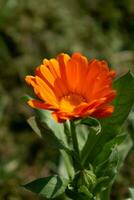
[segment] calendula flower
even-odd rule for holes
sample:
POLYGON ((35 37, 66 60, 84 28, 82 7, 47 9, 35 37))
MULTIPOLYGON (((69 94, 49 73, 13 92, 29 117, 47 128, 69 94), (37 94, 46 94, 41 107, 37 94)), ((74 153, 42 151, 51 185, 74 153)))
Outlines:
POLYGON ((112 81, 115 75, 115 71, 109 69, 107 63, 104 61, 100 61, 95 59, 90 61, 85 57, 79 53, 74 53, 71 57, 67 54, 62 53, 55 58, 49 59, 51 60, 44 59, 42 64, 36 68, 35 72, 35 76, 26 76, 26 82, 33 87, 35 93, 40 100, 29 100, 28 103, 31 107, 36 108, 48 110, 53 110, 52 115, 58 122, 62 122, 68 119, 82 118, 83 117, 92 116, 98 118, 102 118, 110 116, 113 113, 114 109, 113 105, 110 105, 111 101, 116 97, 116 91, 112 89, 112 81))

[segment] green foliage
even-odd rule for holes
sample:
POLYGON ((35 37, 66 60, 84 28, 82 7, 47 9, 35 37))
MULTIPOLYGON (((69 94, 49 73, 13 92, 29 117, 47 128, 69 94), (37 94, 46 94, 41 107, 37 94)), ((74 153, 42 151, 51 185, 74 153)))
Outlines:
POLYGON ((44 126, 45 129, 49 131, 50 130, 54 133, 55 137, 56 137, 60 140, 58 141, 62 141, 62 142, 66 148, 68 146, 66 134, 65 136, 64 131, 64 124, 62 123, 58 123, 52 118, 51 113, 50 111, 40 110, 36 109, 38 110, 35 110, 35 114, 36 114, 39 120, 44 126))
MULTIPOLYGON (((53 148, 63 149, 68 151, 70 150, 67 150, 67 146, 66 148, 64 141, 66 141, 61 139, 63 138, 57 137, 57 136, 51 129, 47 127, 47 124, 44 125, 46 126, 43 126, 44 124, 39 121, 39 119, 33 116, 34 117, 29 118, 28 121, 29 124, 32 128, 38 135, 48 141, 46 142, 49 142, 49 145, 53 148)), ((62 123, 61 125, 63 126, 62 123)), ((60 124, 59 127, 60 129, 60 124)), ((58 130, 58 129, 54 129, 57 130, 58 130)), ((58 126, 56 127, 58 128, 58 126)), ((61 133, 63 133, 62 131, 61 133)))
POLYGON ((88 199, 86 198, 91 199, 93 198, 93 196, 92 194, 85 185, 81 185, 78 191, 81 193, 86 195, 85 199, 88 199))
POLYGON ((32 182, 25 185, 23 186, 27 189, 44 197, 51 199, 55 198, 60 195, 63 194, 68 184, 68 180, 62 177, 56 176, 49 176, 51 177, 41 178, 36 180, 32 182))

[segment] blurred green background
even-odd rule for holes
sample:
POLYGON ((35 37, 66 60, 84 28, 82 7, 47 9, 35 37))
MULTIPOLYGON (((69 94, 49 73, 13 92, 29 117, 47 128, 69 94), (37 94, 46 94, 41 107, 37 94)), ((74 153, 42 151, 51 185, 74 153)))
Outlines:
MULTIPOLYGON (((119 75, 124 73, 129 69, 134 70, 134 1, 132 0, 42 0, 0 0, 0 200, 22 200, 24 199, 37 200, 42 199, 21 188, 20 185, 39 177, 46 176, 57 171, 59 160, 59 153, 48 148, 47 141, 43 141, 35 135, 25 120, 34 112, 25 103, 21 101, 21 97, 27 93, 29 94, 33 91, 25 84, 24 79, 25 75, 33 73, 35 67, 41 63, 44 57, 50 58, 55 57, 58 53, 63 52, 71 53, 77 51, 81 52, 90 58, 106 59, 112 67, 116 69, 119 75)), ((128 194, 128 186, 134 187, 134 148, 132 148, 118 177, 114 185, 111 199, 118 200, 125 198, 128 194)), ((129 132, 134 140, 134 113, 132 111, 126 124, 129 132)))

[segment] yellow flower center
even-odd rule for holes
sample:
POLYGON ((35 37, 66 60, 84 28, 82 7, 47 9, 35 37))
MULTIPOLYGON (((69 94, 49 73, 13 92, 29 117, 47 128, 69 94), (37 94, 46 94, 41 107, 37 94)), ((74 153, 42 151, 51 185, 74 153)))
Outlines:
POLYGON ((78 94, 70 94, 68 95, 67 95, 61 98, 60 105, 61 110, 64 110, 66 112, 72 112, 74 108, 80 104, 80 103, 85 102, 86 102, 85 98, 78 94))

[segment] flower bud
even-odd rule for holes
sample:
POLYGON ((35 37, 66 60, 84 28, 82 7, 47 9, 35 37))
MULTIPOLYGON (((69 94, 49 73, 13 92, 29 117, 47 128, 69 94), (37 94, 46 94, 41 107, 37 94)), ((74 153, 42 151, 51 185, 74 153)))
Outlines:
POLYGON ((83 185, 84 186, 85 186, 90 190, 91 190, 95 187, 96 183, 96 176, 92 170, 87 170, 85 169, 81 171, 77 174, 77 179, 76 177, 77 181, 77 186, 79 187, 83 185))

